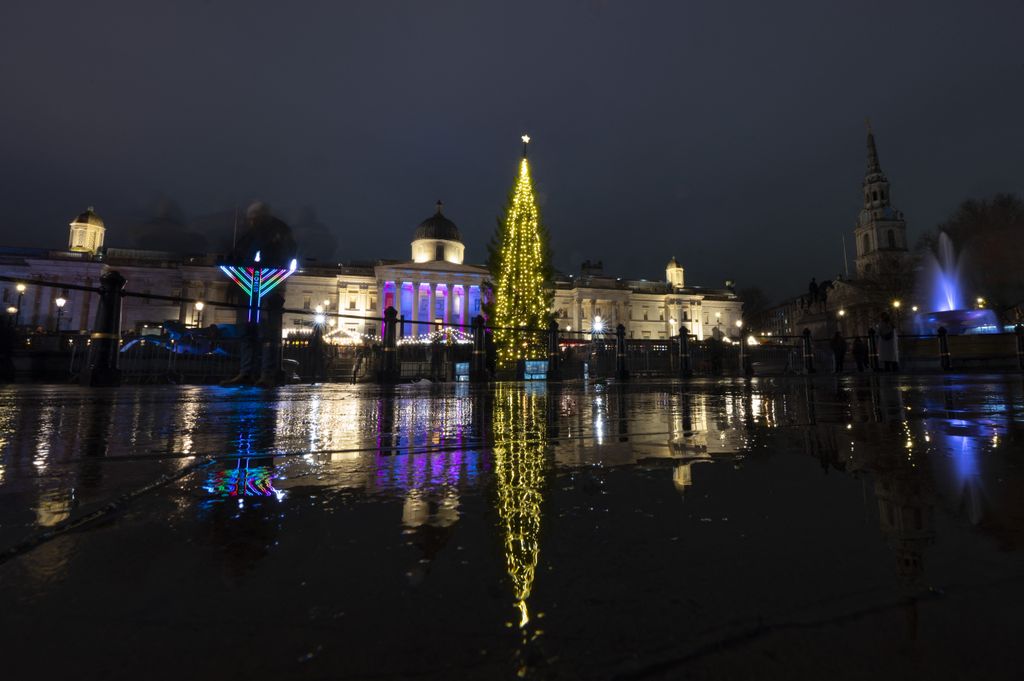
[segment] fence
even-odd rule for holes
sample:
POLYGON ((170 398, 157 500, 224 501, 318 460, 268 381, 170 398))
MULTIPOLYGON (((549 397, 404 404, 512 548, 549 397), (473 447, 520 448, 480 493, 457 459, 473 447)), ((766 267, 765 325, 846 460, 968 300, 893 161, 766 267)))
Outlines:
MULTIPOLYGON (((197 302, 186 298, 122 291, 126 282, 117 272, 107 272, 100 288, 34 281, 32 285, 79 289, 102 294, 94 333, 5 334, 0 359, 13 367, 12 376, 37 380, 72 380, 101 368, 113 382, 146 383, 216 383, 236 375, 245 340, 234 335, 218 336, 216 331, 176 328, 157 336, 119 335, 121 295, 184 303, 197 302)), ((748 336, 749 340, 676 338, 628 340, 621 324, 614 333, 561 331, 555 325, 545 330, 520 328, 505 330, 535 334, 547 339, 546 357, 552 365, 551 379, 706 376, 826 372, 836 370, 832 340, 789 336, 748 336)), ((384 319, 279 307, 266 312, 358 319, 380 325, 382 337, 359 346, 336 346, 309 332, 292 333, 281 342, 280 364, 289 380, 318 381, 347 381, 372 380, 391 382, 423 378, 435 381, 486 380, 496 376, 494 342, 481 316, 470 325, 417 321, 434 329, 424 336, 400 338, 399 329, 404 327, 393 308, 387 309, 384 319)), ((898 358, 900 371, 923 371, 985 369, 1024 369, 1024 326, 1015 333, 959 336, 899 336, 898 358)), ((857 364, 851 345, 855 340, 875 349, 875 338, 847 339, 847 371, 857 364)), ((207 302, 210 307, 247 308, 240 304, 207 302)), ((877 369, 877 353, 871 350, 868 365, 877 369)))

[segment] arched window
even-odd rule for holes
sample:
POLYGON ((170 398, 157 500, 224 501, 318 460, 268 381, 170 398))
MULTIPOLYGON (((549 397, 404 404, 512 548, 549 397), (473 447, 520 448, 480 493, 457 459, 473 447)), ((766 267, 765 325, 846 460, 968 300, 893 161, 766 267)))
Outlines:
POLYGON ((445 259, 444 254, 445 256, 444 249, 445 251, 444 244, 439 243, 435 245, 435 255, 434 259, 438 261, 442 261, 445 259))
POLYGON ((865 234, 863 238, 863 253, 868 253, 871 249, 870 234, 865 234))
POLYGON ((873 191, 872 194, 873 200, 877 201, 878 199, 878 193, 877 191, 873 191))
POLYGON ((890 229, 887 233, 888 248, 892 249, 896 248, 896 243, 894 231, 890 229))

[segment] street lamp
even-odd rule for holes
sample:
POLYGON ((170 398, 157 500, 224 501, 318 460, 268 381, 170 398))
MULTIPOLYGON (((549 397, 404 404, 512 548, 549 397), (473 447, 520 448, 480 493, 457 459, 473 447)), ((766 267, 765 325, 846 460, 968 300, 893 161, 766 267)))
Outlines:
POLYGON ((20 311, 22 308, 22 303, 23 297, 27 288, 26 284, 22 283, 16 283, 16 290, 18 293, 18 302, 15 314, 15 326, 17 327, 20 322, 20 311))
POLYGON ((984 298, 979 296, 977 299, 977 305, 979 309, 984 307, 985 303, 986 302, 984 298))
POLYGON ((11 315, 16 315, 18 311, 18 308, 12 305, 12 306, 7 307, 6 312, 11 315))
POLYGON ((838 314, 840 317, 844 317, 846 314, 846 313, 845 309, 840 309, 839 311, 838 309, 838 314))
POLYGON ((917 305, 913 305, 911 308, 912 312, 915 312, 915 314, 918 310, 919 309, 917 305))
POLYGON ((194 325, 199 328, 202 324, 202 312, 204 308, 204 303, 201 301, 199 301, 194 304, 195 311, 194 320, 194 325))
POLYGON ((63 309, 67 301, 64 297, 59 297, 55 299, 55 303, 58 308, 57 318, 56 323, 56 331, 59 332, 60 331, 63 309))
POLYGON ((603 333, 605 327, 605 323, 599 315, 594 318, 592 325, 592 332, 597 334, 603 333))

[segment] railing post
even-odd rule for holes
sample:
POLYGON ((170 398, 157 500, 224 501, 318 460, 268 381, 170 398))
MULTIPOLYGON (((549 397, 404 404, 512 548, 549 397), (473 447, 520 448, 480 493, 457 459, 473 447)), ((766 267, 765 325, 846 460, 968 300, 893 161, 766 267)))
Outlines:
POLYGON ((809 328, 805 328, 802 333, 803 341, 803 349, 804 367, 807 374, 815 373, 812 341, 811 336, 811 332, 809 328))
POLYGON ((398 314, 394 307, 389 306, 385 311, 385 316, 382 339, 383 349, 381 360, 381 366, 378 372, 379 382, 387 384, 396 383, 399 377, 398 354, 397 355, 398 314))
POLYGON ((559 333, 559 326, 556 320, 549 321, 548 336, 548 366, 547 381, 557 381, 561 380, 560 365, 559 333))
POLYGON ((486 345, 484 325, 484 319, 482 315, 477 315, 472 321, 473 348, 470 369, 470 381, 476 383, 486 382, 486 345))
POLYGON ((692 373, 688 330, 684 327, 681 327, 679 335, 679 342, 678 346, 679 354, 679 372, 680 378, 688 378, 692 377, 692 373))
POLYGON ((118 365, 120 348, 119 346, 122 314, 122 294, 127 281, 120 273, 114 270, 108 270, 100 277, 100 299, 95 320, 95 329, 90 335, 89 357, 81 377, 81 384, 94 387, 120 385, 121 373, 118 365))
POLYGON ((941 369, 945 371, 951 370, 952 366, 948 343, 948 330, 944 327, 940 326, 937 331, 939 343, 940 365, 941 369))
POLYGON ((1021 370, 1024 370, 1024 324, 1019 323, 1015 326, 1016 342, 1016 346, 1018 365, 1021 370))
POLYGON ((627 367, 625 339, 625 329, 624 325, 620 324, 616 327, 616 380, 621 381, 627 381, 629 378, 629 372, 627 367))
POLYGON ((877 341, 877 331, 873 327, 868 329, 868 342, 869 366, 872 371, 879 371, 879 357, 877 341))

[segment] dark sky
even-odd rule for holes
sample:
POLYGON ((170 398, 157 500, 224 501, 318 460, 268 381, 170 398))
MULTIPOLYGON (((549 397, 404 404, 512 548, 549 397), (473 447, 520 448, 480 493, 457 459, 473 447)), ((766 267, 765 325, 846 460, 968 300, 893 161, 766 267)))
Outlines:
POLYGON ((809 276, 832 277, 841 269, 841 238, 856 218, 864 169, 864 116, 871 116, 895 204, 906 213, 913 238, 947 216, 962 198, 1024 189, 1024 3, 997 1, 706 2, 584 1, 295 1, 193 2, 5 0, 0 8, 0 199, 4 208, 0 244, 63 247, 69 219, 91 203, 108 223, 108 245, 132 245, 132 230, 163 196, 176 202, 187 223, 262 198, 287 220, 307 208, 337 236, 336 260, 408 257, 411 231, 441 197, 467 241, 467 260, 479 262, 514 178, 522 131, 533 136, 531 158, 558 268, 574 271, 585 258, 600 259, 617 276, 662 278, 665 260, 674 253, 686 266, 688 283, 760 285, 773 295, 802 290, 809 276))

